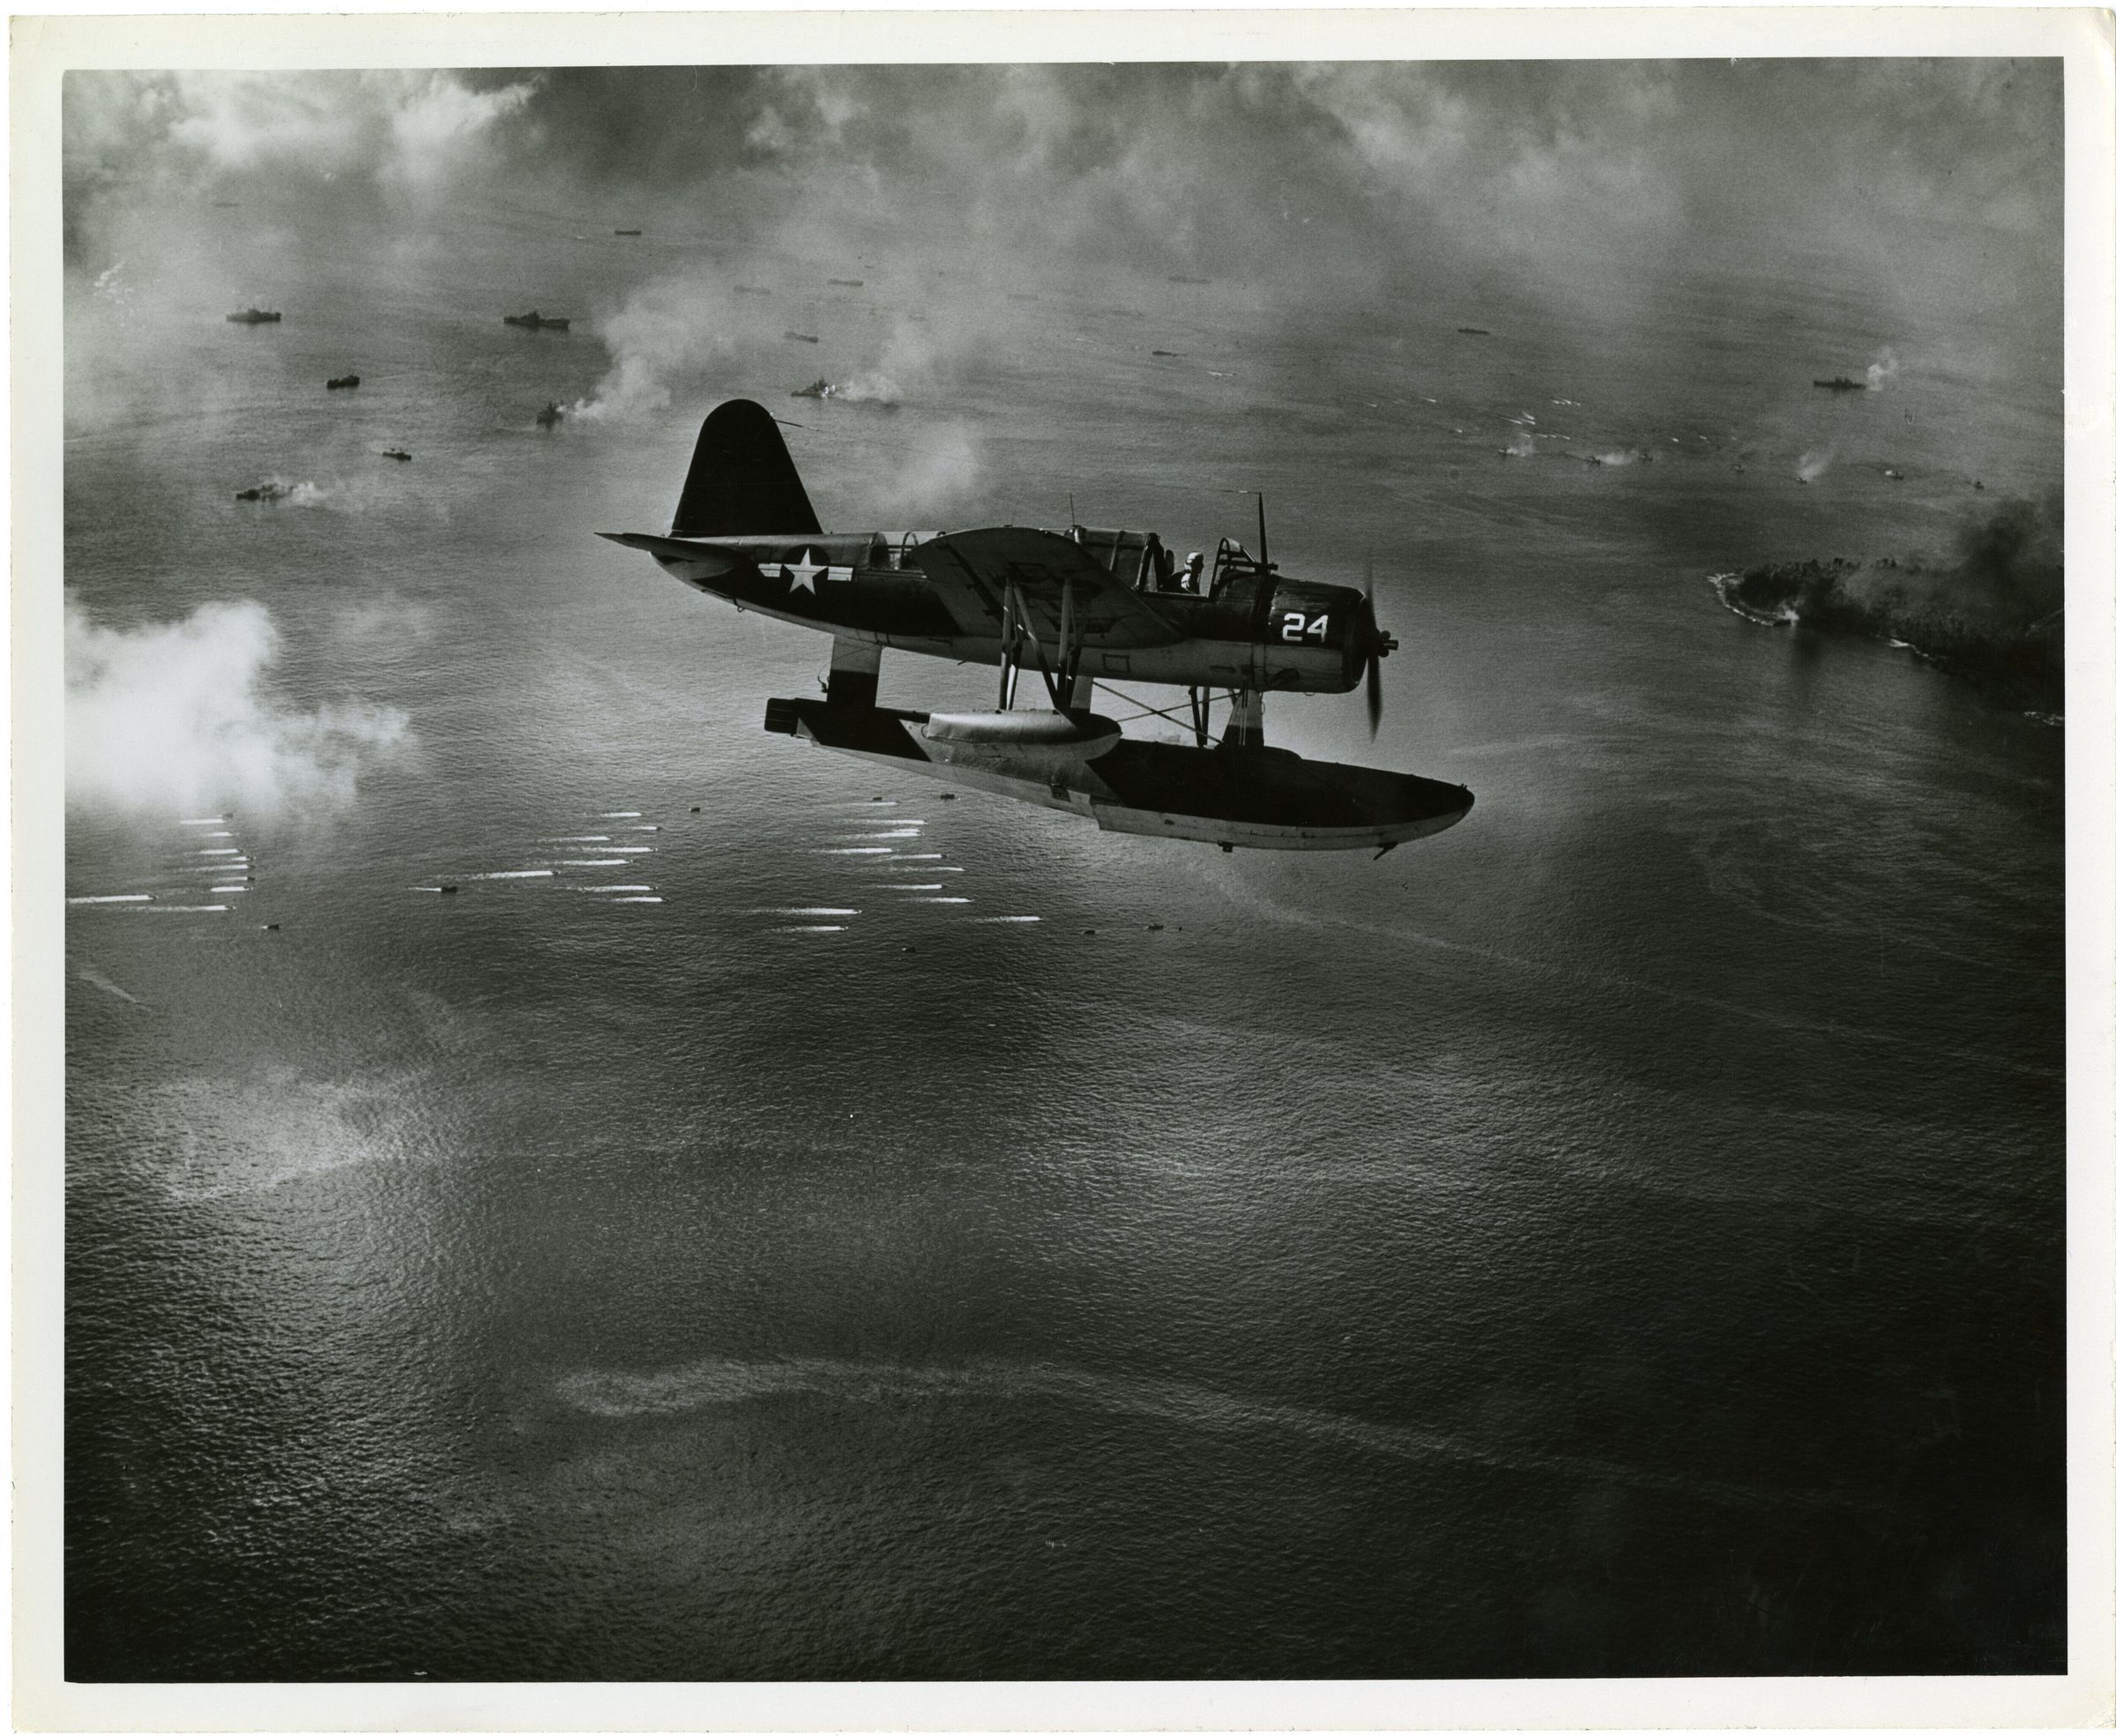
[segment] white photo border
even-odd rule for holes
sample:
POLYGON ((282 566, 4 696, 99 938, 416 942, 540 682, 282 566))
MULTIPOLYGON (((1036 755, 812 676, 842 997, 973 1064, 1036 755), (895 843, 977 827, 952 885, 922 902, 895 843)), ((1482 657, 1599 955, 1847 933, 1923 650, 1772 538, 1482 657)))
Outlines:
POLYGON ((12 19, 11 115, 13 1720, 19 1729, 127 1730, 781 1730, 1993 1728, 2105 1725, 2116 1717, 2116 183, 2112 179, 2113 33, 2110 12, 1997 7, 78 14, 12 19), (60 88, 80 68, 364 68, 604 64, 2061 56, 2066 64, 2068 1283, 2070 1671, 2063 1676, 1155 1683, 73 1685, 61 1680, 62 1283, 63 1233, 60 88))

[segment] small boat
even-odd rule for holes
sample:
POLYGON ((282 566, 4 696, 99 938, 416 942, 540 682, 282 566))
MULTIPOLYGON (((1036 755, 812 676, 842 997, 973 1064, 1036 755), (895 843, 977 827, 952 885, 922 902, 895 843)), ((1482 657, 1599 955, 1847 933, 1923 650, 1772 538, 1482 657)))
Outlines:
POLYGON ((1816 379, 1813 383, 1814 387, 1839 392, 1866 390, 1866 383, 1841 376, 1829 379, 1816 379))
POLYGON ((264 309, 253 306, 225 317, 228 323, 256 324, 272 323, 280 323, 283 315, 279 311, 264 309))
POLYGON ((331 378, 326 381, 326 390, 335 391, 358 388, 361 384, 361 377, 356 374, 349 374, 346 376, 331 378))
POLYGON ((517 316, 503 316, 503 323, 509 325, 533 330, 570 331, 570 317, 544 317, 538 310, 533 309, 525 314, 517 316))
POLYGON ((643 235, 643 230, 637 228, 617 228, 613 232, 616 236, 626 237, 637 237, 643 235))
POLYGON ((272 502, 285 498, 292 493, 290 487, 276 482, 268 481, 235 493, 235 498, 241 502, 272 502))
POLYGON ((1456 331, 1461 335, 1486 336, 1493 335, 1489 329, 1472 326, 1458 326, 1456 331))
POLYGON ((832 278, 828 280, 831 286, 856 287, 864 287, 864 279, 855 279, 832 278))
POLYGON ((796 390, 791 395, 797 398, 821 399, 831 395, 833 388, 827 379, 819 378, 808 386, 796 390))
POLYGON ((535 420, 538 427, 548 429, 555 427, 563 418, 565 412, 555 401, 550 401, 538 414, 535 420))
POLYGON ((820 340, 818 336, 801 333, 788 329, 782 334, 784 340, 802 342, 809 344, 819 344, 820 340))
POLYGON ((401 449, 387 449, 381 454, 385 458, 399 461, 411 461, 412 456, 408 451, 401 449))
POLYGON ((1163 349, 1153 349, 1149 353, 1153 358, 1181 359, 1181 353, 1174 352, 1163 349))

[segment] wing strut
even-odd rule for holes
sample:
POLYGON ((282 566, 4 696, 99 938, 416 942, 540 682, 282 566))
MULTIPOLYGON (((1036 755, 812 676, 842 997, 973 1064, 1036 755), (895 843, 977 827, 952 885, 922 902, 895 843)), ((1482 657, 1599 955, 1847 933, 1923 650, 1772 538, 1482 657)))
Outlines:
POLYGON ((1209 745, 1212 690, 1210 687, 1193 687, 1188 689, 1192 726, 1196 744, 1200 749, 1209 745))
POLYGON ((1264 745, 1263 695, 1256 689, 1245 688, 1233 690, 1230 717, 1221 741, 1222 748, 1261 747, 1264 745))
POLYGON ((1076 606, 1074 581, 1069 575, 1064 578, 1062 591, 1059 640, 1054 656, 1047 652, 1035 630, 1033 616, 1011 579, 1005 585, 1001 637, 1001 711, 1012 709, 1024 642, 1032 648, 1054 710, 1067 711, 1077 693, 1084 642, 1076 606))
POLYGON ((1000 649, 1000 689, 998 709, 1003 712, 1011 709, 1017 678, 1023 630, 1023 611, 1018 605, 1016 587, 1010 581, 1004 591, 1000 649))

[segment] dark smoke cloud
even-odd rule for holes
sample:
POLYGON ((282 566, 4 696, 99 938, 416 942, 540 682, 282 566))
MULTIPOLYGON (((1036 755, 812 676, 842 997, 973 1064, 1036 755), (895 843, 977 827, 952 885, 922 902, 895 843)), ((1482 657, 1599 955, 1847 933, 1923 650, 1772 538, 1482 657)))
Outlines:
POLYGON ((484 93, 525 88, 529 99, 496 130, 514 166, 561 164, 593 185, 678 188, 732 170, 763 166, 772 160, 769 148, 749 138, 761 116, 760 75, 757 69, 719 67, 580 68, 473 71, 456 74, 470 91, 484 93))
POLYGON ((1964 598, 2001 619, 2028 623, 2050 615, 2063 604, 2064 557, 2062 494, 2053 493, 2038 501, 2008 499, 1963 528, 1956 541, 1956 563, 1946 577, 1949 585, 1964 598))
POLYGON ((2039 500, 2004 499, 1964 523, 1956 535, 1954 561, 1890 558, 1867 563, 1812 560, 1755 568, 1723 580, 1723 596, 1754 619, 1794 621, 1815 630, 1905 644, 2010 706, 2048 717, 2062 713, 2065 689, 2063 609, 2063 499, 2055 491, 2039 500))

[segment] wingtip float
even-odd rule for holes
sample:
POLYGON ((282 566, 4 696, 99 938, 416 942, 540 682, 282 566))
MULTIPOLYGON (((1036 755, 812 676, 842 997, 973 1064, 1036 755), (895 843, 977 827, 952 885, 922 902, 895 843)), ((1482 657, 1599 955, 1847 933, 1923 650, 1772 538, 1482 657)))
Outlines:
POLYGON ((1283 577, 1259 530, 1259 555, 1223 539, 1208 575, 1199 556, 1181 567, 1155 533, 1072 526, 1068 533, 1008 525, 956 532, 824 533, 773 417, 761 405, 738 399, 705 418, 669 533, 597 533, 649 555, 681 581, 738 607, 831 634, 834 642, 824 698, 770 700, 764 726, 841 753, 1090 818, 1106 831, 1217 843, 1223 848, 1388 850, 1457 823, 1474 803, 1467 788, 1409 774, 1310 760, 1263 742, 1263 696, 1268 692, 1347 693, 1366 684, 1370 719, 1378 722, 1380 662, 1398 646, 1375 622, 1371 591, 1283 577), (881 706, 876 694, 884 649, 998 667, 997 705, 992 711, 929 714, 881 706), (1109 679, 1186 688, 1194 745, 1133 739, 1091 708, 1096 682, 1109 679), (1015 707, 1023 669, 1037 672, 1051 709, 1015 707), (1217 743, 1210 730, 1216 696, 1225 696, 1228 720, 1217 743))

